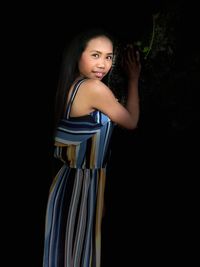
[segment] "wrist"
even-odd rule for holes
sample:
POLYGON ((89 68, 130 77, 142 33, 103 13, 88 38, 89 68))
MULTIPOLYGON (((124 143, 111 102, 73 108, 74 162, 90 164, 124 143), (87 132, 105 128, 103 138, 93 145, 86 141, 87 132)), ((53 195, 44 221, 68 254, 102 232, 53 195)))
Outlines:
POLYGON ((128 80, 128 84, 131 85, 136 85, 137 87, 139 79, 130 77, 128 80))

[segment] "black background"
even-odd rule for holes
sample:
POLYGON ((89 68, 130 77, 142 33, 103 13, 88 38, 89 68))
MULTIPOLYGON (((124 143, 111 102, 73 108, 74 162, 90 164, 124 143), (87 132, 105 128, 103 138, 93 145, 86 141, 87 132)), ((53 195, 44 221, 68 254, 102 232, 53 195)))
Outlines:
MULTIPOLYGON (((4 92, 8 101, 3 113, 2 127, 5 164, 3 168, 6 185, 6 203, 4 217, 9 226, 6 236, 9 254, 18 251, 15 260, 19 258, 20 265, 42 267, 42 259, 45 211, 49 187, 52 180, 52 127, 54 95, 56 88, 62 52, 66 42, 77 32, 90 25, 105 26, 124 40, 141 37, 151 20, 151 15, 167 5, 165 1, 140 1, 134 2, 114 4, 104 3, 72 3, 72 6, 61 5, 35 6, 26 7, 25 12, 9 14, 10 29, 6 31, 8 55, 6 59, 9 69, 4 92)), ((170 262, 192 262, 197 254, 197 249, 195 241, 197 235, 198 193, 199 125, 198 80, 195 75, 195 79, 188 77, 188 86, 193 86, 194 90, 189 91, 189 97, 193 99, 192 114, 187 127, 180 131, 173 128, 169 128, 167 115, 156 106, 149 104, 146 110, 144 101, 144 113, 137 130, 132 133, 117 128, 114 133, 112 143, 112 156, 109 167, 105 200, 106 207, 103 222, 102 242, 103 266, 127 266, 136 265, 137 262, 162 265, 170 262)), ((196 28, 198 24, 198 17, 196 6, 191 2, 184 2, 180 11, 185 18, 184 22, 177 37, 178 53, 181 59, 187 53, 193 52, 198 53, 198 34, 196 28)), ((13 257, 7 257, 7 266, 13 257)), ((179 107, 184 110, 184 104, 179 107)))

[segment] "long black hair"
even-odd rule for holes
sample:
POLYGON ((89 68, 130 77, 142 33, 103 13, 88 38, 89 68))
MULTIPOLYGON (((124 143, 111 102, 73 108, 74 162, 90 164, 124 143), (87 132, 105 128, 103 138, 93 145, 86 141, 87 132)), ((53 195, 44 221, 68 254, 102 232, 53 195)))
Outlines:
MULTIPOLYGON (((115 38, 112 34, 101 28, 94 28, 96 29, 91 29, 83 31, 74 37, 71 41, 66 47, 63 53, 61 66, 60 73, 58 81, 58 85, 55 98, 55 113, 54 128, 56 128, 59 120, 63 113, 67 98, 70 87, 76 78, 79 76, 78 63, 82 54, 86 47, 88 42, 95 37, 104 36, 110 39, 113 44, 114 49, 115 47, 115 38)), ((103 82, 107 83, 108 80, 107 75, 104 79, 103 82)))

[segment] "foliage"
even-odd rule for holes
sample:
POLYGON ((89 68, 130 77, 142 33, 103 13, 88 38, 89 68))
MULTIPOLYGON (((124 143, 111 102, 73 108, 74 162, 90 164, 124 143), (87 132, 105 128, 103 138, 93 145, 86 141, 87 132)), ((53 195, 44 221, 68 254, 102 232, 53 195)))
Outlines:
MULTIPOLYGON (((152 15, 152 26, 150 31, 145 32, 143 38, 134 42, 135 46, 139 49, 141 58, 142 68, 140 83, 140 87, 141 109, 142 113, 149 114, 154 111, 164 115, 170 129, 183 130, 191 125, 192 118, 196 117, 196 108, 194 96, 196 92, 199 77, 197 69, 199 68, 200 61, 199 52, 197 54, 198 44, 195 52, 195 42, 192 43, 190 39, 194 36, 191 32, 192 28, 187 17, 187 12, 182 10, 179 2, 175 2, 165 6, 162 10, 152 15), (191 47, 190 53, 186 53, 189 47, 191 47), (184 33, 184 39, 181 37, 184 33)), ((118 54, 110 80, 113 90, 122 103, 125 103, 127 95, 126 86, 126 78, 121 71, 120 62, 123 51, 123 45, 118 44, 118 54)))

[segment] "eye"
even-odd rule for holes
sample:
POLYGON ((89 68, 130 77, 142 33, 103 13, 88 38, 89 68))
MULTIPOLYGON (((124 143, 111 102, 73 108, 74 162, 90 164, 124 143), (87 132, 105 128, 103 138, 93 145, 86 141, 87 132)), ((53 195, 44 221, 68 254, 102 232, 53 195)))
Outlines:
POLYGON ((95 53, 96 54, 92 54, 92 57, 97 58, 99 58, 99 54, 95 53))
POLYGON ((108 56, 107 57, 108 60, 113 60, 113 56, 110 55, 108 56))

